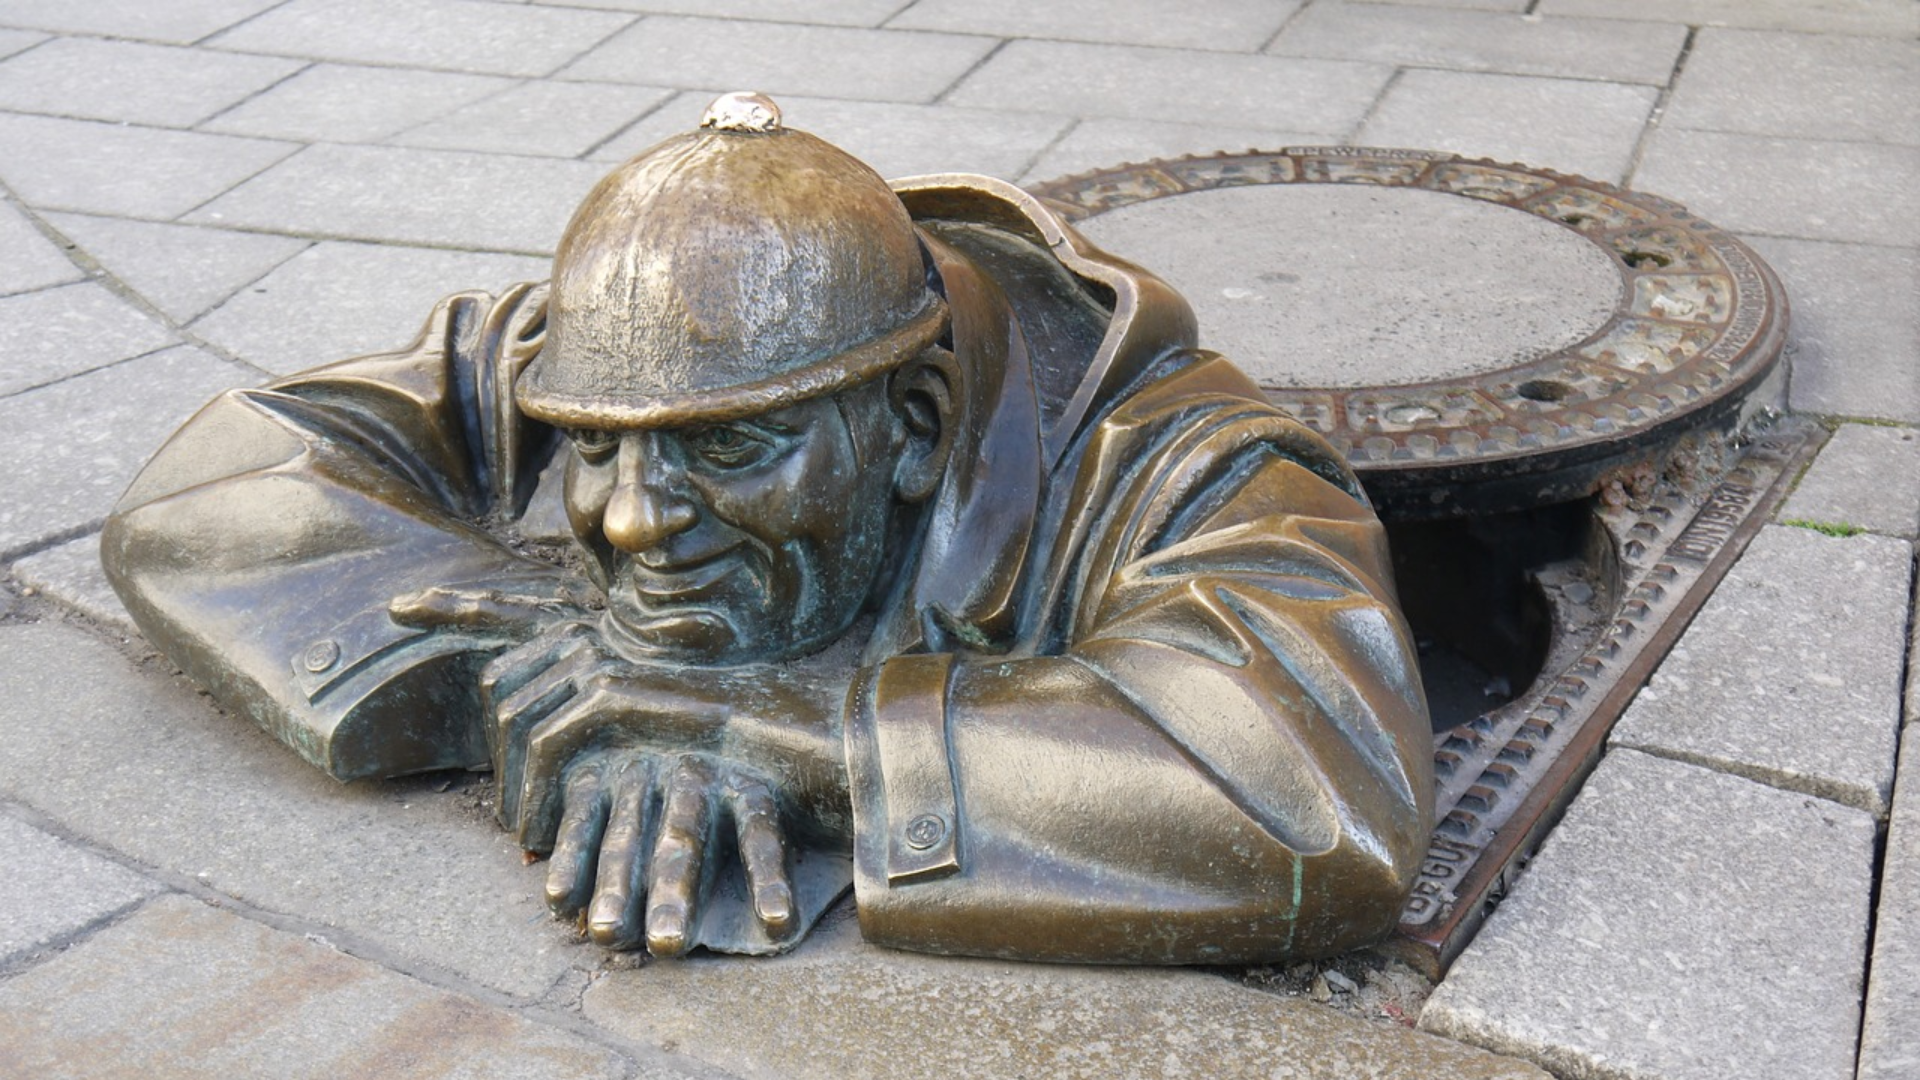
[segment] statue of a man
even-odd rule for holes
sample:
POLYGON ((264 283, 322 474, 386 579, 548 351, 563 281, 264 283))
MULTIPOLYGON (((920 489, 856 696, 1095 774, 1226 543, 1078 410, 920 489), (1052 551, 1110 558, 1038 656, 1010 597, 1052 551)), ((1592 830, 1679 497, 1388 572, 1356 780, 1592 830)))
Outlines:
POLYGON ((1396 606, 1383 533, 1350 469, 1223 358, 1197 348, 1193 313, 1163 282, 1092 247, 1024 191, 980 176, 936 176, 888 184, 848 155, 781 122, 765 98, 730 94, 696 131, 652 147, 598 184, 563 235, 550 285, 450 297, 409 350, 343 362, 217 399, 167 444, 119 503, 102 543, 109 574, 147 636, 212 692, 342 779, 458 766, 494 768, 502 820, 528 849, 551 853, 548 902, 608 946, 772 952, 791 944, 851 877, 865 936, 899 948, 1048 960, 1164 963, 1262 961, 1340 951, 1390 929, 1429 841, 1431 740, 1410 637, 1396 606))

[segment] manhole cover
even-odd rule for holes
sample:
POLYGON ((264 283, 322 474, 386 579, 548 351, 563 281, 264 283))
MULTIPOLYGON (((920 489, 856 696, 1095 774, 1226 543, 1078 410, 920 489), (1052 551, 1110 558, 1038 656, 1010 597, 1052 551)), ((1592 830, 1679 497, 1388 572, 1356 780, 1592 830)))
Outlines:
POLYGON ((1662 454, 1689 430, 1726 424, 1779 358, 1787 313, 1778 281, 1750 249, 1671 202, 1581 178, 1429 152, 1343 148, 1292 148, 1131 164, 1037 185, 1035 193, 1054 202, 1092 241, 1159 272, 1196 305, 1205 345, 1224 352, 1261 381, 1274 402, 1331 440, 1354 463, 1386 516, 1407 517, 1518 509, 1590 495, 1613 469, 1662 454))

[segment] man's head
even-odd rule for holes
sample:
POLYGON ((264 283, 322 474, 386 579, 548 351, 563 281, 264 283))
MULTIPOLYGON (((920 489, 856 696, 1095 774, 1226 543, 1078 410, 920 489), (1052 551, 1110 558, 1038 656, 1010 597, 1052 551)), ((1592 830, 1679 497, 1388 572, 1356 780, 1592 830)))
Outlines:
POLYGON ((632 653, 700 664, 785 658, 816 650, 842 634, 883 581, 900 506, 922 500, 936 487, 950 449, 956 366, 936 342, 944 328, 945 306, 928 286, 923 251, 902 205, 876 173, 806 133, 781 129, 770 101, 732 94, 715 104, 701 130, 657 145, 601 181, 575 214, 556 256, 546 344, 516 388, 521 410, 569 432, 566 504, 574 531, 604 577, 616 642, 632 653))

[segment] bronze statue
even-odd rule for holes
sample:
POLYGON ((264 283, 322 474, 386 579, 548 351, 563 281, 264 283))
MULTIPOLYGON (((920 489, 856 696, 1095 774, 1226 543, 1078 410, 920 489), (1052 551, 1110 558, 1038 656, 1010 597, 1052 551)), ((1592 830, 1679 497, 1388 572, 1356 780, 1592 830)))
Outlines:
POLYGON ((785 127, 764 97, 727 95, 696 131, 661 143, 613 172, 588 196, 562 238, 550 284, 449 297, 413 345, 222 395, 175 435, 128 490, 104 531, 108 572, 140 627, 192 677, 340 779, 491 765, 503 822, 529 850, 551 853, 548 902, 607 946, 769 952, 790 946, 851 879, 865 936, 898 948, 1043 960, 1163 963, 1262 961, 1348 949, 1390 930, 1429 841, 1431 739, 1409 633, 1396 607, 1383 531, 1348 467, 1220 356, 1198 349, 1190 307, 1160 280, 1089 245, 1028 193, 984 176, 941 175, 892 184, 816 137, 785 127))

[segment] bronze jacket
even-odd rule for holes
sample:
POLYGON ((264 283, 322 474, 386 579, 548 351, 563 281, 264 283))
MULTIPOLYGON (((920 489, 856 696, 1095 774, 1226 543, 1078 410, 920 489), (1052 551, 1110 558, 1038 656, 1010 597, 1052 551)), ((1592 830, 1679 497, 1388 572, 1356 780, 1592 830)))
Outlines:
MULTIPOLYGON (((918 554, 878 618, 847 705, 846 748, 855 819, 854 879, 863 933, 883 945, 1032 959, 1163 963, 1252 961, 1333 952, 1390 929, 1428 844, 1432 744, 1410 636, 1395 606, 1383 532, 1351 472, 1318 437, 1279 414, 1231 364, 1198 348, 1191 309, 1161 281, 1088 245, 1030 196, 998 181, 949 175, 896 185, 926 238, 952 312, 951 345, 968 372, 963 445, 927 512, 918 554)), ((411 348, 343 362, 216 399, 168 442, 122 498, 102 537, 107 572, 139 625, 191 676, 341 780, 487 763, 475 678, 499 640, 401 627, 386 616, 389 599, 430 585, 572 575, 547 547, 558 543, 556 434, 513 409, 512 381, 540 346, 545 290, 521 285, 497 297, 468 292, 443 301, 411 348)))

